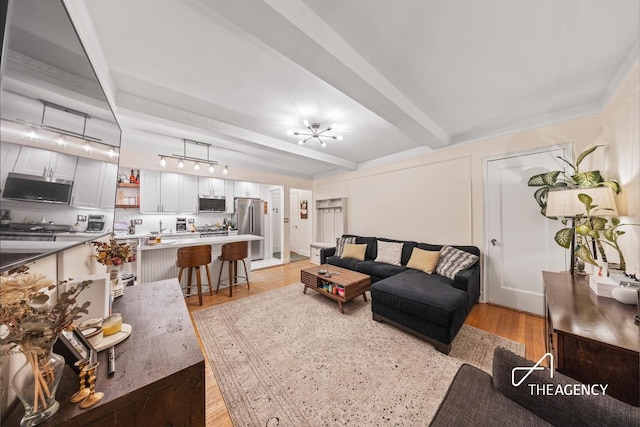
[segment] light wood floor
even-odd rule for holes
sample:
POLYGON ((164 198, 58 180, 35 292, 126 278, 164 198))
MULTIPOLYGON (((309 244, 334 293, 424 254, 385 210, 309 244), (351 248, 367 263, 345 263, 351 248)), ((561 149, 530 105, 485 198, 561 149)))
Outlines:
MULTIPOLYGON (((477 304, 466 320, 467 324, 494 334, 525 344, 525 356, 532 360, 536 360, 545 352, 544 339, 544 319, 536 316, 488 304, 477 304)), ((233 297, 229 298, 227 289, 221 290, 218 295, 210 296, 206 294, 203 299, 203 305, 199 307, 197 297, 190 297, 186 299, 188 308, 190 313, 220 304, 269 291, 300 281, 300 270, 314 266, 307 260, 252 272, 251 288, 249 292, 245 285, 234 287, 233 297)), ((206 373, 206 416, 207 426, 226 427, 232 427, 232 423, 205 353, 206 373)))

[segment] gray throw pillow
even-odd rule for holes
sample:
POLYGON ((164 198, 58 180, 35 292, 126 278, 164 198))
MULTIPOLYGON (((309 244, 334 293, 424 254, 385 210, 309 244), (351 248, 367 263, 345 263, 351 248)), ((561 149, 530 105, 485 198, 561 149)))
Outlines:
POLYGON ((336 250, 334 256, 339 257, 341 257, 344 249, 344 245, 347 244, 355 244, 356 237, 347 237, 345 238, 337 238, 336 245, 336 250))
POLYGON ((454 280, 456 274, 460 271, 470 267, 478 261, 479 257, 451 246, 444 245, 440 253, 440 257, 437 264, 435 272, 440 275, 448 278, 454 280))

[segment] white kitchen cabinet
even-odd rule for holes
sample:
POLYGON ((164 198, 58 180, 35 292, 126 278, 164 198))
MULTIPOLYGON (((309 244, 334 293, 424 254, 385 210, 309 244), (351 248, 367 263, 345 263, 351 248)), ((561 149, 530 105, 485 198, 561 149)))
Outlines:
POLYGON ((198 195, 203 196, 225 196, 225 180, 218 178, 204 177, 200 176, 202 177, 198 177, 198 195))
POLYGON ((181 185, 182 182, 191 182, 193 195, 197 190, 197 182, 196 177, 191 177, 192 181, 184 181, 181 174, 146 170, 141 170, 140 197, 140 213, 180 213, 181 209, 182 196, 181 185))
MULTIPOLYGON (((105 163, 100 161, 87 158, 79 158, 77 164, 76 170, 79 176, 82 176, 83 178, 74 183, 71 201, 72 206, 80 208, 91 208, 96 209, 100 208, 103 186, 105 179, 105 163)), ((115 187, 115 183, 111 181, 111 186, 115 187)))
POLYGON ((14 172, 38 176, 46 176, 58 179, 73 180, 75 175, 76 165, 78 157, 74 156, 26 146, 21 146, 16 163, 15 162, 14 172))
POLYGON ((12 172, 14 168, 20 149, 20 146, 16 144, 2 142, 0 145, 0 193, 3 191, 5 182, 9 172, 12 172))
POLYGON ((161 186, 160 184, 160 212, 165 213, 178 213, 180 210, 180 179, 181 175, 176 173, 168 173, 162 172, 160 175, 161 186))
POLYGON ((230 180, 225 180, 225 194, 226 212, 231 214, 235 213, 234 197, 234 181, 230 180))
POLYGON ((257 198, 261 198, 261 185, 258 183, 249 182, 245 181, 234 181, 234 197, 257 198))
POLYGON ((202 178, 197 176, 180 174, 180 208, 178 212, 192 214, 198 212, 198 204, 199 182, 202 178))
POLYGON ((155 171, 141 170, 140 173, 141 177, 140 192, 140 213, 156 213, 161 212, 160 191, 160 184, 161 186, 160 178, 161 172, 155 171))
POLYGON ((100 208, 104 210, 111 210, 115 209, 116 184, 117 182, 118 165, 111 163, 104 163, 104 179, 102 185, 102 189, 100 203, 100 208))

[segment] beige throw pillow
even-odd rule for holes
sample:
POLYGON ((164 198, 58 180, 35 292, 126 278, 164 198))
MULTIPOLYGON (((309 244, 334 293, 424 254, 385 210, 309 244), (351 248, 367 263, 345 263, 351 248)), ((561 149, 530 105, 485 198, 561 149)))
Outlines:
POLYGON ((430 274, 434 271, 437 265, 440 256, 440 252, 436 251, 429 251, 417 248, 413 248, 412 253, 410 259, 407 264, 408 268, 416 269, 424 272, 430 274))
POLYGON ((360 261, 364 260, 367 247, 367 244, 345 244, 341 258, 352 258, 360 261))

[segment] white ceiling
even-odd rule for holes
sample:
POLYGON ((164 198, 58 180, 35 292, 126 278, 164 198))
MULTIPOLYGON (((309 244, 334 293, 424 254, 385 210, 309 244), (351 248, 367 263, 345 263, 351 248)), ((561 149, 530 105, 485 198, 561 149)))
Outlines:
POLYGON ((214 144, 213 158, 226 165, 304 177, 325 175, 445 147, 449 145, 598 112, 638 56, 640 35, 640 3, 636 0, 597 1, 579 0, 423 0, 334 0, 70 0, 71 4, 83 3, 107 65, 125 145, 129 137, 152 154, 171 154, 182 149, 181 138, 191 138, 214 144), (345 140, 329 142, 325 149, 312 140, 300 148, 286 130, 302 130, 302 119, 335 125, 345 140))

